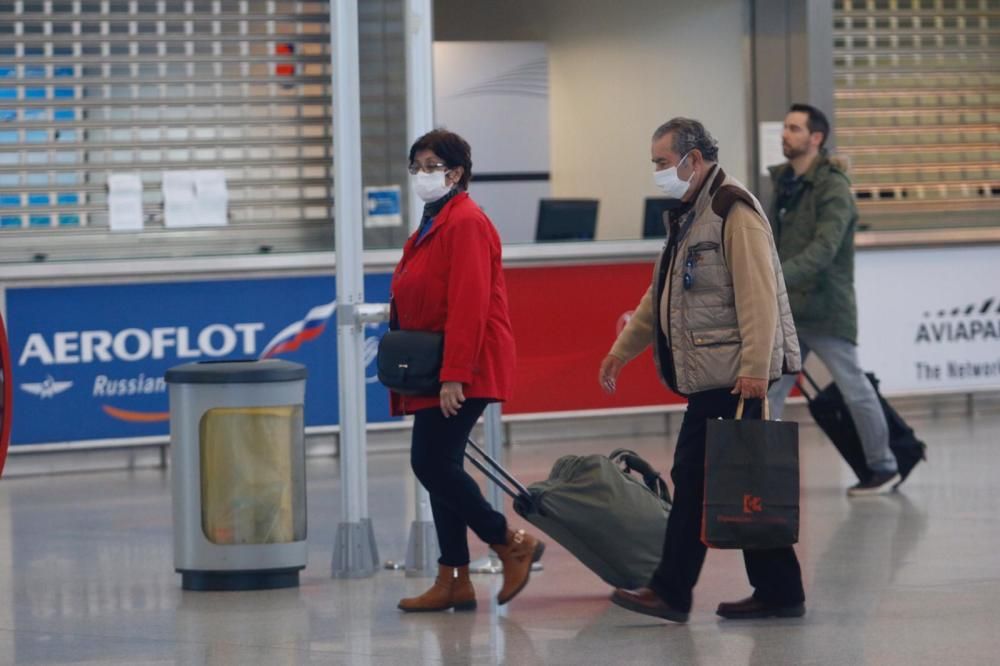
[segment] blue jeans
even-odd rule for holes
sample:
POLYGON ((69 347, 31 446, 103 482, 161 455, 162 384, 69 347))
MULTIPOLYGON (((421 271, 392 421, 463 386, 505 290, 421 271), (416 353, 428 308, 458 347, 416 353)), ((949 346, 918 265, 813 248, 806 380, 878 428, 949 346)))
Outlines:
MULTIPOLYGON (((888 426, 876 393, 861 367, 858 359, 856 346, 847 340, 833 336, 799 331, 798 335, 803 362, 810 352, 815 353, 828 369, 841 393, 857 429, 869 468, 874 472, 897 472, 897 463, 889 447, 888 426)), ((796 380, 796 376, 786 375, 772 386, 768 394, 773 418, 781 418, 785 400, 796 380)))

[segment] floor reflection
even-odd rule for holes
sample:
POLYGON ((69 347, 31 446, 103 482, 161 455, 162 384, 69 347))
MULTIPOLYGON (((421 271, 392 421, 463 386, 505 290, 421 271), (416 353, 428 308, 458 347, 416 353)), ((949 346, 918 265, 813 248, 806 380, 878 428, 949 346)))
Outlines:
MULTIPOLYGON (((994 607, 1000 591, 1000 533, 995 520, 1000 498, 994 470, 1000 465, 1000 417, 981 417, 971 424, 963 419, 925 421, 917 426, 932 448, 930 462, 919 467, 900 494, 848 501, 843 492, 849 474, 815 428, 803 427, 803 528, 798 548, 806 580, 808 614, 804 619, 726 622, 713 615, 716 603, 740 597, 748 588, 739 552, 712 552, 701 576, 689 625, 677 625, 633 614, 609 604, 610 588, 550 539, 541 570, 513 603, 500 608, 493 600, 501 584, 499 575, 473 575, 480 608, 470 613, 403 614, 395 608, 398 599, 422 592, 431 581, 385 570, 366 580, 333 580, 330 575, 333 534, 340 511, 337 464, 326 460, 309 461, 310 561, 298 589, 233 593, 183 592, 172 562, 169 484, 160 472, 108 473, 4 480, 0 487, 0 664, 356 664, 362 666, 390 664, 757 664, 991 664, 1000 650, 994 607)), ((372 457, 370 499, 377 540, 387 552, 403 551, 409 525, 405 454, 372 457)), ((527 480, 542 478, 560 455, 610 449, 612 443, 590 440, 517 447, 509 455, 515 474, 527 480)), ((669 467, 670 442, 664 437, 643 437, 627 443, 662 470, 669 467)), ((485 554, 485 546, 475 545, 473 557, 485 554)), ((525 525, 508 510, 514 528, 525 525)))

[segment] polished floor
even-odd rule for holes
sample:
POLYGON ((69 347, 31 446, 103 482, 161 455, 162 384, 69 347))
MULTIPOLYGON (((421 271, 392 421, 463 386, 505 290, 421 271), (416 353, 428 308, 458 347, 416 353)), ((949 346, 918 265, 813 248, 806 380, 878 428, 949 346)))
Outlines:
MULTIPOLYGON (((330 576, 333 536, 339 517, 338 467, 335 461, 310 459, 308 480, 310 559, 299 589, 266 592, 212 593, 183 592, 172 565, 169 473, 156 470, 13 478, 0 482, 0 664, 513 664, 746 664, 944 665, 1000 664, 1000 415, 922 420, 913 423, 930 446, 930 463, 919 466, 901 492, 885 497, 847 500, 844 493, 850 474, 813 426, 802 429, 803 526, 798 551, 805 575, 808 614, 797 620, 722 621, 713 614, 718 602, 742 597, 749 591, 738 552, 711 551, 698 586, 690 624, 674 625, 630 613, 608 603, 609 588, 551 540, 540 572, 516 601, 501 609, 487 602, 499 587, 495 576, 483 574, 474 578, 481 604, 476 613, 405 615, 395 609, 398 598, 420 592, 430 581, 385 570, 366 580, 334 580, 330 576)), ((413 509, 406 454, 378 454, 369 458, 371 514, 382 559, 402 559, 413 509)), ((542 478, 553 460, 566 453, 605 452, 613 446, 595 439, 515 446, 509 460, 517 475, 528 482, 542 478)), ((665 469, 672 449, 662 437, 641 437, 626 442, 665 469)))

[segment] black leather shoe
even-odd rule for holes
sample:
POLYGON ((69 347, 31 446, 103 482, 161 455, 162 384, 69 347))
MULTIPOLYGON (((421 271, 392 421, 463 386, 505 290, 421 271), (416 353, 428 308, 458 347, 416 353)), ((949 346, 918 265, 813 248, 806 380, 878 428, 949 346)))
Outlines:
POLYGON ((720 603, 717 609, 717 615, 727 619, 758 619, 771 617, 788 618, 796 618, 804 616, 805 612, 804 604, 785 606, 776 606, 763 603, 752 596, 736 602, 726 602, 720 603))
POLYGON ((657 617, 680 623, 686 623, 689 618, 689 613, 676 610, 671 607, 665 602, 652 590, 648 588, 639 588, 635 590, 628 590, 620 588, 614 591, 611 598, 613 603, 628 610, 643 614, 657 617))
POLYGON ((874 472, 868 480, 864 482, 860 482, 847 490, 847 494, 852 497, 878 495, 890 493, 896 489, 902 482, 902 476, 897 472, 874 472))

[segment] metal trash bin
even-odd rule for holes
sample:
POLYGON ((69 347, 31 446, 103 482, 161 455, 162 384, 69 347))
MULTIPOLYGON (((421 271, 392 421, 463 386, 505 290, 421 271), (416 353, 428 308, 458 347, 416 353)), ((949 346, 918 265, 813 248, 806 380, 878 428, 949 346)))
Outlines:
POLYGON ((295 587, 307 562, 304 433, 305 366, 276 359, 263 360, 189 363, 169 369, 164 376, 169 386, 175 570, 182 575, 183 590, 241 590, 295 587))

